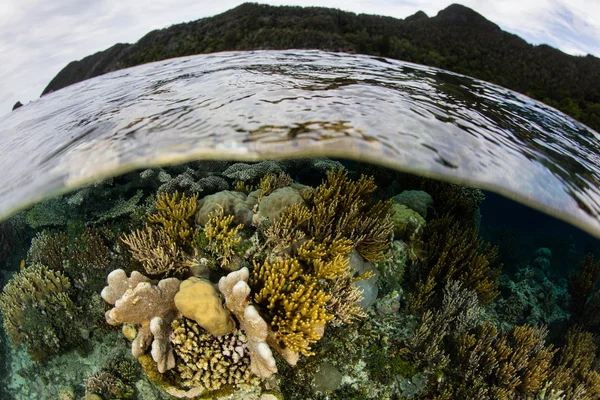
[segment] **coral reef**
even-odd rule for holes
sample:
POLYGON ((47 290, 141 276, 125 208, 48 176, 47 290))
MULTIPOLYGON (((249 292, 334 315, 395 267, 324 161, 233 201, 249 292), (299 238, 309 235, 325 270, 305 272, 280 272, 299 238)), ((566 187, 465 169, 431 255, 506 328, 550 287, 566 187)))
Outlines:
POLYGON ((171 336, 175 354, 178 360, 176 369, 179 374, 183 386, 188 388, 195 387, 201 387, 209 391, 219 390, 225 385, 237 386, 241 384, 258 383, 258 378, 252 376, 250 369, 250 355, 245 336, 240 330, 218 337, 205 333, 199 325, 193 321, 184 318, 173 321, 173 332, 171 336))
POLYGON ((84 384, 85 388, 85 400, 97 398, 93 396, 99 396, 104 400, 116 400, 133 399, 137 397, 138 393, 134 384, 139 379, 139 368, 134 361, 123 358, 110 360, 106 364, 106 366, 99 371, 87 377, 84 384))
POLYGON ((443 303, 440 309, 433 311, 429 309, 423 314, 420 324, 412 336, 405 342, 402 354, 413 362, 415 366, 420 367, 424 366, 431 369, 443 369, 449 362, 448 356, 441 345, 444 338, 448 335, 458 335, 466 332, 473 327, 483 310, 479 305, 476 292, 462 287, 460 281, 448 281, 444 289, 443 303))
POLYGON ((498 249, 488 244, 484 246, 483 241, 479 238, 477 229, 466 227, 449 216, 445 216, 429 222, 423 234, 424 249, 421 259, 414 265, 415 269, 411 273, 411 279, 415 289, 410 295, 408 301, 409 311, 416 312, 438 302, 442 287, 450 280, 462 281, 465 287, 476 291, 480 301, 487 304, 496 297, 498 284, 496 280, 501 271, 501 266, 494 266, 498 249))
POLYGON ((406 190, 391 198, 395 204, 402 205, 416 212, 425 220, 427 220, 428 210, 433 209, 434 202, 432 196, 425 192, 420 190, 406 190))
POLYGON ((238 163, 233 164, 222 173, 222 175, 228 178, 244 182, 256 182, 267 174, 279 174, 284 172, 282 167, 278 162, 272 161, 265 161, 254 164, 238 163))
POLYGON ((391 219, 393 226, 395 239, 400 239, 408 243, 412 243, 418 241, 426 224, 425 219, 415 211, 406 206, 394 203, 391 207, 391 219))
POLYGON ((234 323, 228 310, 223 307, 221 300, 214 286, 207 280, 191 277, 181 283, 179 291, 174 297, 175 305, 184 317, 191 319, 212 335, 217 336, 221 336, 233 331, 234 323))
POLYGON ((261 288, 254 296, 254 301, 268 310, 270 323, 278 341, 282 343, 284 348, 308 356, 312 354, 309 346, 323 336, 325 324, 334 317, 327 312, 326 304, 330 297, 318 287, 317 280, 303 275, 303 271, 297 259, 278 260, 272 264, 266 261, 260 265, 255 265, 252 285, 261 288))
POLYGON ((600 398, 600 373, 593 368, 593 363, 596 356, 596 346, 593 341, 592 334, 582 331, 578 328, 571 328, 568 332, 565 345, 561 348, 555 364, 556 367, 550 375, 550 387, 558 391, 562 392, 567 399, 573 399, 590 400, 600 398))
POLYGON ((276 175, 271 173, 264 175, 261 179, 259 184, 260 194, 258 198, 259 202, 264 197, 270 195, 274 191, 281 188, 287 187, 291 185, 293 181, 291 177, 287 173, 283 172, 276 175))
POLYGON ((600 290, 594 290, 600 278, 600 261, 594 262, 594 258, 592 254, 587 254, 582 261, 580 265, 580 270, 578 274, 570 274, 568 282, 568 291, 570 295, 569 308, 572 322, 589 326, 594 326, 600 324, 600 317, 598 313, 600 310, 600 290))
POLYGON ((170 333, 170 323, 177 314, 174 298, 180 287, 180 281, 175 278, 164 279, 154 285, 144 276, 135 272, 128 279, 124 270, 114 270, 108 277, 108 285, 102 292, 102 298, 115 307, 106 312, 106 321, 111 325, 118 326, 126 323, 140 325, 132 345, 132 354, 136 357, 141 357, 152 342, 152 356, 158 368, 161 373, 174 367, 175 365, 171 347, 166 339, 170 333))
POLYGON ((80 315, 80 310, 69 296, 69 291, 71 284, 68 278, 59 271, 54 271, 40 264, 34 264, 22 270, 13 276, 4 288, 0 300, 0 307, 3 317, 5 330, 10 336, 13 345, 25 343, 28 352, 33 360, 42 361, 53 355, 58 354, 80 343, 81 339, 73 325, 75 319, 80 315))
MULTIPOLYGON (((249 270, 245 267, 221 278, 219 282, 219 289, 225 298, 225 303, 227 307, 237 318, 241 330, 245 333, 248 347, 251 357, 251 372, 256 375, 265 378, 269 378, 272 374, 277 372, 276 364, 271 350, 267 342, 269 331, 268 325, 250 302, 250 294, 251 290, 248 284, 249 274, 249 270)), ((288 357, 287 361, 291 363, 296 361, 288 357)))
POLYGON ((339 169, 328 173, 325 181, 315 189, 305 192, 304 198, 311 211, 311 217, 307 222, 307 228, 309 235, 319 241, 322 241, 328 237, 334 237, 338 234, 351 240, 355 248, 367 261, 376 262, 383 259, 391 241, 393 226, 391 222, 389 212, 391 205, 391 201, 373 203, 369 197, 376 189, 373 179, 362 175, 356 182, 348 179, 346 170, 339 169))
POLYGON ((184 194, 180 195, 176 190, 172 195, 165 193, 160 194, 157 198, 156 203, 156 208, 157 212, 148 217, 148 222, 158 224, 162 229, 177 245, 184 246, 192 241, 193 229, 191 224, 195 215, 198 196, 197 194, 189 198, 184 194))
POLYGON ((252 209, 256 203, 257 195, 255 196, 233 191, 223 191, 202 198, 198 203, 198 210, 196 216, 196 225, 205 226, 209 219, 210 214, 222 208, 224 216, 233 215, 235 224, 242 224, 245 226, 251 226, 253 213, 252 209))
POLYGON ((241 238, 239 234, 244 226, 243 223, 233 227, 230 226, 234 219, 233 215, 224 216, 222 207, 217 209, 208 214, 208 219, 202 231, 208 244, 203 248, 213 254, 220 263, 223 269, 232 270, 238 269, 231 266, 233 258, 238 252, 238 248, 241 238))
POLYGON ((508 328, 512 325, 523 324, 535 325, 540 324, 551 324, 555 322, 568 319, 569 315, 567 311, 568 295, 564 287, 560 287, 544 277, 540 280, 532 268, 525 268, 517 273, 515 280, 504 274, 498 278, 500 295, 491 303, 491 307, 488 312, 495 311, 494 319, 502 328, 508 328))
POLYGON ((128 246, 132 257, 142 264, 147 274, 160 277, 164 276, 181 275, 189 266, 194 264, 193 257, 190 253, 194 247, 194 235, 193 220, 195 215, 197 203, 197 194, 189 197, 176 191, 172 195, 168 193, 163 193, 158 196, 155 207, 157 211, 146 217, 146 226, 142 229, 138 229, 129 234, 125 233, 121 235, 121 241, 128 246))
POLYGON ((170 274, 177 274, 186 268, 189 258, 165 231, 161 229, 154 229, 147 224, 144 229, 139 229, 129 234, 124 233, 121 237, 122 242, 128 246, 131 256, 136 260, 142 264, 146 273, 152 276, 162 276, 170 274))
POLYGON ((278 188, 272 191, 268 194, 264 195, 262 189, 260 193, 262 197, 259 197, 258 212, 253 217, 253 224, 258 225, 266 218, 272 220, 283 212, 284 209, 295 204, 300 203, 304 204, 304 201, 298 190, 291 187, 281 187, 283 188, 278 188))
POLYGON ((451 394, 452 398, 495 398, 506 399, 521 396, 526 398, 537 393, 545 386, 555 351, 553 346, 545 346, 546 329, 528 326, 516 326, 510 331, 506 333, 499 333, 493 325, 489 322, 480 327, 476 334, 465 334, 460 337, 457 355, 460 369, 454 370, 460 374, 455 385, 446 387, 444 391, 451 394))

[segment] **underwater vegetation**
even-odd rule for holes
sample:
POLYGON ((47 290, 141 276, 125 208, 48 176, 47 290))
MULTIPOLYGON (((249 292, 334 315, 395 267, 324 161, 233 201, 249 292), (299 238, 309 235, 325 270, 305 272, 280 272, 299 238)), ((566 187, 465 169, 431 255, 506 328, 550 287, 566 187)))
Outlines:
MULTIPOLYGON (((29 243, 22 261, 5 281, 0 301, 4 330, 13 346, 23 345, 31 360, 52 370, 63 357, 72 357, 82 363, 98 348, 114 347, 111 353, 66 383, 44 382, 63 398, 104 399, 168 398, 245 399, 599 399, 600 377, 598 350, 600 322, 600 264, 591 254, 572 267, 568 279, 551 280, 552 251, 542 246, 519 262, 519 267, 503 270, 498 244, 488 243, 481 235, 479 206, 485 197, 482 191, 360 164, 351 167, 324 158, 253 163, 200 162, 127 174, 37 205, 19 215, 20 225, 4 226, 2 232, 22 226, 21 238, 29 243)), ((15 371, 10 362, 19 346, 4 363, 4 370, 15 371)), ((17 393, 18 384, 10 380, 6 385, 17 393)))

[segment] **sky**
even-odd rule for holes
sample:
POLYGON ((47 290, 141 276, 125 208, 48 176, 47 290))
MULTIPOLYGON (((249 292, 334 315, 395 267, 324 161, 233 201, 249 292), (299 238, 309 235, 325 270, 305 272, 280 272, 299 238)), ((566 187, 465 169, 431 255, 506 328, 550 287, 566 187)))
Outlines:
MULTIPOLYGON (((244 2, 237 0, 208 1, 204 0, 25 0, 6 0, 0 3, 0 98, 0 116, 9 112, 18 100, 25 104, 38 98, 45 87, 56 74, 71 61, 77 60, 118 43, 133 43, 152 30, 222 13, 244 2)), ((517 34, 532 44, 548 44, 570 54, 579 55, 592 54, 600 57, 600 0, 368 0, 286 0, 280 1, 262 0, 257 2, 275 5, 319 6, 337 8, 347 11, 404 18, 421 10, 431 17, 452 3, 457 2, 473 9, 506 31, 517 34)))

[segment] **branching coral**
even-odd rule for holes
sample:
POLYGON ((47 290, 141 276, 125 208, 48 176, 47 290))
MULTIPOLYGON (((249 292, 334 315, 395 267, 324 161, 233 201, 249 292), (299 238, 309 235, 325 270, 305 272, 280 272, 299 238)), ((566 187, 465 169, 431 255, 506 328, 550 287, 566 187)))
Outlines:
POLYGON ((425 245, 422 259, 417 265, 412 277, 415 288, 408 298, 409 311, 417 312, 438 301, 441 290, 449 280, 457 280, 463 283, 464 287, 475 290, 481 302, 488 303, 496 297, 498 293, 497 289, 498 285, 497 278, 501 270, 501 266, 494 266, 498 249, 489 245, 484 246, 475 228, 466 228, 448 216, 446 216, 430 222, 424 232, 423 241, 425 245))
POLYGON ((110 250, 105 243, 103 237, 98 229, 89 228, 85 228, 75 239, 72 245, 69 247, 70 259, 78 265, 88 267, 99 269, 102 269, 109 265, 111 256, 110 250))
POLYGON ((172 195, 165 193, 160 194, 157 198, 156 203, 157 212, 147 218, 149 222, 161 225, 164 231, 173 241, 181 246, 191 243, 193 232, 192 226, 190 225, 194 218, 197 206, 198 194, 188 198, 185 194, 179 195, 179 191, 175 191, 172 195))
POLYGON ((474 291, 462 287, 461 283, 457 281, 449 281, 444 288, 443 302, 441 308, 435 311, 430 309, 426 310, 417 329, 411 338, 406 341, 402 352, 417 365, 433 368, 443 368, 449 361, 448 357, 440 346, 443 339, 450 334, 462 334, 473 327, 482 310, 478 303, 477 296, 474 291))
POLYGON ((265 306, 270 314, 271 325, 277 336, 284 346, 292 351, 301 353, 307 356, 312 354, 310 346, 322 337, 326 322, 334 318, 327 311, 325 306, 330 297, 318 288, 318 282, 310 276, 303 276, 301 267, 296 259, 278 260, 272 264, 266 261, 260 265, 255 265, 252 285, 262 288, 255 294, 254 299, 257 303, 265 306))
POLYGON ((201 327, 193 321, 183 318, 174 320, 171 338, 178 361, 176 367, 184 387, 201 387, 210 391, 217 390, 226 385, 236 386, 257 381, 257 378, 253 378, 250 369, 250 356, 245 335, 239 330, 220 337, 216 337, 203 331, 201 327))
POLYGON ((54 270, 58 270, 59 271, 63 269, 63 263, 68 260, 69 256, 68 245, 69 247, 69 238, 67 234, 63 232, 51 233, 47 231, 37 232, 37 234, 32 240, 27 256, 27 261, 29 264, 40 263, 54 270))
POLYGON ((36 361, 41 361, 78 343, 80 339, 77 332, 73 330, 74 318, 79 315, 79 310, 68 295, 71 284, 68 278, 59 271, 54 271, 40 264, 35 264, 22 270, 14 276, 5 287, 0 298, 0 307, 3 317, 5 330, 10 336, 14 345, 25 343, 29 354, 36 361))
POLYGON ((519 395, 525 397, 534 395, 544 388, 550 372, 552 358, 555 352, 552 346, 545 346, 546 329, 528 326, 515 326, 510 332, 502 334, 489 322, 481 327, 476 334, 466 334, 460 337, 457 356, 461 366, 459 384, 454 387, 454 398, 471 398, 475 394, 489 398, 511 399, 519 395))
POLYGON ((154 229, 147 224, 144 230, 137 230, 129 234, 123 234, 121 237, 122 242, 128 246, 133 258, 140 262, 147 274, 154 276, 177 273, 187 266, 186 262, 190 259, 175 242, 171 236, 161 229, 154 229))
POLYGON ((587 254, 581 262, 579 274, 573 274, 569 276, 568 285, 568 291, 570 295, 569 308, 571 315, 571 319, 573 323, 589 325, 596 325, 592 322, 598 322, 598 314, 592 311, 600 311, 600 291, 598 291, 592 296, 597 283, 600 277, 600 261, 594 262, 594 258, 592 254, 587 254))
POLYGON ((376 189, 373 177, 368 178, 363 175, 356 182, 348 179, 346 170, 341 169, 327 173, 327 180, 317 187, 304 193, 304 198, 311 211, 311 216, 308 222, 307 230, 311 237, 321 241, 328 237, 333 237, 340 235, 351 240, 358 251, 367 261, 374 262, 383 260, 390 243, 393 230, 393 225, 390 219, 390 213, 391 201, 372 203, 370 196, 376 189))
POLYGON ((333 317, 330 323, 335 326, 350 324, 357 320, 366 318, 367 314, 358 303, 362 300, 363 291, 353 284, 360 280, 366 280, 373 277, 373 273, 366 273, 358 277, 351 277, 351 271, 347 270, 334 278, 328 287, 328 293, 330 297, 326 304, 326 309, 333 317))
POLYGON ((296 258, 308 265, 315 278, 332 280, 337 278, 348 271, 349 267, 349 255, 353 248, 351 240, 342 237, 338 235, 334 238, 328 237, 320 243, 316 243, 314 239, 310 239, 303 243, 297 250, 296 258))
POLYGON ((184 193, 180 196, 177 191, 172 194, 163 193, 157 197, 156 204, 157 212, 148 217, 145 228, 121 236, 121 241, 127 245, 133 258, 140 262, 148 275, 157 276, 176 275, 181 273, 188 267, 193 264, 193 257, 186 251, 193 249, 194 235, 193 222, 197 205, 197 194, 189 198, 184 193))
POLYGON ((219 207, 216 211, 211 212, 205 225, 203 231, 208 242, 206 249, 214 255, 221 262, 222 266, 227 267, 236 253, 237 247, 241 239, 239 235, 244 226, 243 224, 231 227, 234 217, 233 215, 224 216, 223 212, 223 208, 219 207))
POLYGON ((285 209, 271 224, 267 229, 265 233, 267 238, 267 242, 273 249, 274 253, 279 253, 288 249, 306 236, 304 229, 311 216, 310 210, 303 203, 298 203, 285 209))
POLYGON ((556 363, 556 367, 553 371, 550 378, 551 382, 551 387, 563 392, 568 399, 592 400, 600 398, 600 373, 594 370, 592 365, 596 355, 596 346, 593 341, 592 334, 582 331, 578 328, 571 328, 568 332, 565 345, 560 350, 560 354, 556 363))
POLYGON ((119 360, 112 360, 100 371, 87 377, 84 384, 86 391, 85 399, 90 399, 99 398, 92 395, 100 396, 102 399, 113 400, 131 399, 136 398, 136 393, 135 382, 139 376, 138 368, 134 362, 128 359, 123 359, 119 360))
POLYGON ((259 185, 260 193, 258 199, 260 201, 262 197, 267 196, 273 192, 274 190, 288 186, 292 184, 292 178, 288 174, 284 172, 280 172, 279 174, 268 173, 261 178, 259 185))

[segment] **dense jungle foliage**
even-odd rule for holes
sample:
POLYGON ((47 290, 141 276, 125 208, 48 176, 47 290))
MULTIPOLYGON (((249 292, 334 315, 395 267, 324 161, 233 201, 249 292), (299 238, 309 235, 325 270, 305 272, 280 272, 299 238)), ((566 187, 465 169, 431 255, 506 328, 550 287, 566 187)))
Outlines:
POLYGON ((45 88, 44 94, 86 79, 123 68, 174 57, 229 50, 282 49, 318 49, 359 53, 393 58, 442 68, 492 82, 522 93, 557 108, 600 132, 600 59, 591 55, 583 56, 572 56, 546 45, 533 46, 517 36, 503 31, 496 25, 474 11, 461 5, 452 5, 430 18, 421 11, 405 19, 351 13, 327 8, 278 7, 247 3, 219 15, 150 32, 134 44, 117 44, 108 49, 67 65, 45 88))

